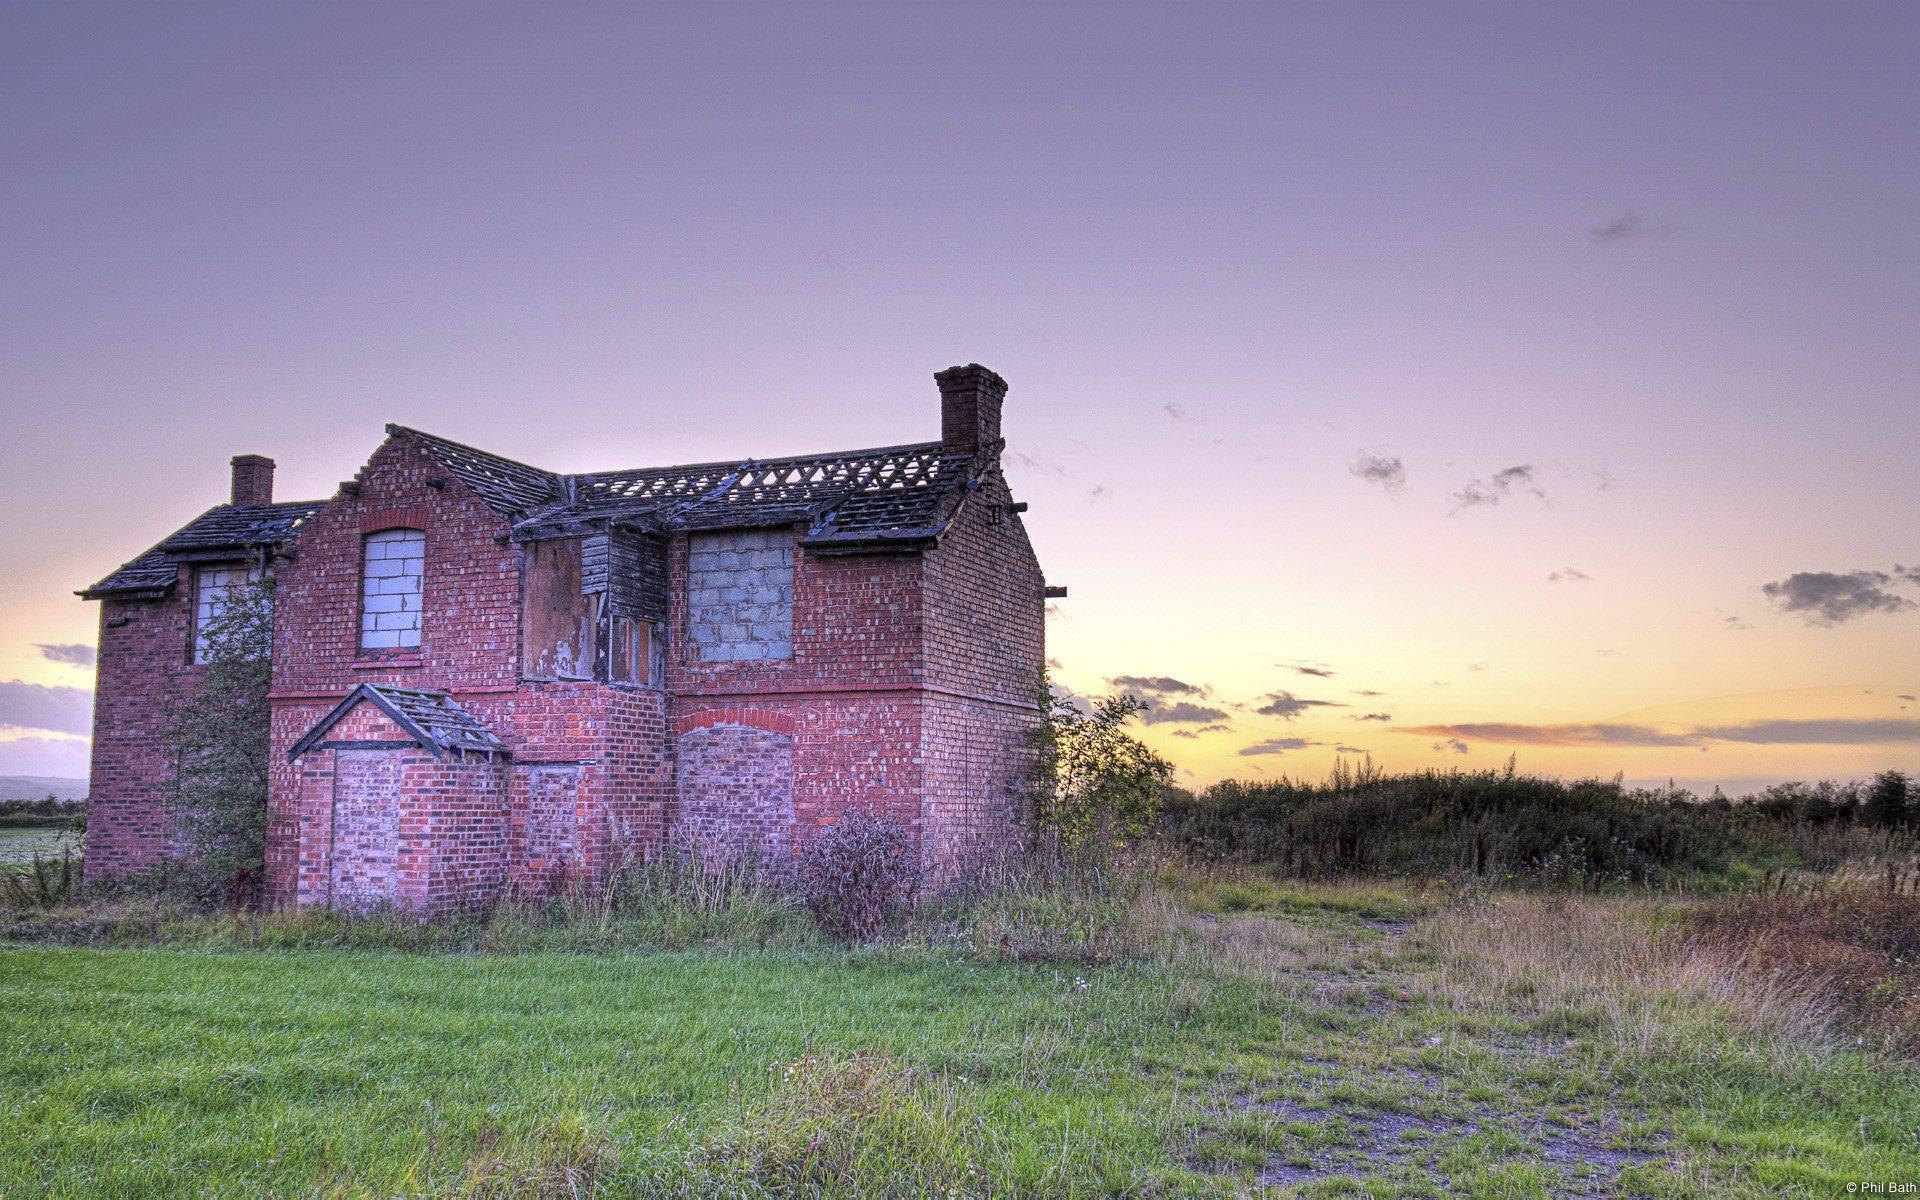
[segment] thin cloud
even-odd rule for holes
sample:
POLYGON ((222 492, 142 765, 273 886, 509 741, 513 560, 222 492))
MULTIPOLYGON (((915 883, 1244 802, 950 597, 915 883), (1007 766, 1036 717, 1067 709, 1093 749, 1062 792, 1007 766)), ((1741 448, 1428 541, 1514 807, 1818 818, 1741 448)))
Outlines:
POLYGON ((1173 677, 1160 676, 1121 675, 1108 678, 1108 683, 1115 688, 1161 696, 1170 695, 1182 695, 1203 696, 1209 694, 1210 689, 1206 686, 1193 684, 1173 677))
POLYGON ((1752 629, 1752 624, 1737 614, 1724 617, 1724 623, 1726 628, 1731 631, 1743 631, 1752 629))
POLYGON ((1351 694, 1362 697, 1377 697, 1384 696, 1386 693, 1377 690, 1365 689, 1353 689, 1351 694))
POLYGON ((24 736, 0 739, 0 774, 17 775, 32 775, 69 778, 86 778, 89 770, 90 743, 84 737, 24 736))
POLYGON ((1350 473, 1368 483, 1379 486, 1390 495, 1398 497, 1404 491, 1407 479, 1407 472, 1403 461, 1397 456, 1392 457, 1362 452, 1349 467, 1350 473))
POLYGON ((1471 508, 1496 506, 1515 493, 1531 495, 1543 502, 1549 501, 1547 494, 1537 481, 1537 470, 1533 464, 1521 464, 1498 471, 1487 480, 1472 479, 1459 491, 1454 494, 1451 514, 1456 515, 1471 508))
POLYGON ((1604 225, 1587 230, 1590 240, 1597 245, 1617 245, 1644 239, 1669 236, 1676 228, 1668 221, 1650 222, 1635 210, 1629 210, 1619 217, 1604 225))
POLYGON ((1094 503, 1111 500, 1114 492, 1104 484, 1098 484, 1086 491, 1085 496, 1090 503, 1094 503))
POLYGON ((96 662, 96 652, 94 646, 83 644, 43 644, 35 644, 42 657, 49 661, 59 664, 80 667, 93 667, 96 662))
POLYGON ((1223 732, 1230 732, 1231 726, 1227 723, 1223 721, 1213 723, 1200 727, 1196 732, 1200 734, 1223 732))
POLYGON ((1457 738, 1450 738, 1432 743, 1432 749, 1436 751, 1450 751, 1455 754, 1464 755, 1470 753, 1470 747, 1468 743, 1457 738))
POLYGON ((1388 722, 1392 720, 1391 714, 1384 712, 1370 712, 1349 716, 1350 720, 1365 722, 1388 722))
POLYGON ((1291 692, 1282 690, 1270 693, 1263 698, 1266 702, 1255 709, 1258 714, 1277 717, 1290 721, 1311 708, 1324 707, 1348 707, 1343 703, 1297 697, 1291 692))
POLYGON ((93 692, 81 688, 33 684, 16 680, 0 682, 0 728, 81 735, 90 734, 92 724, 93 692))
POLYGON ((1237 753, 1241 756, 1257 756, 1282 754, 1323 744, 1306 738, 1290 737, 1263 740, 1243 748, 1237 753))
POLYGON ((1336 753, 1349 754, 1366 754, 1370 752, 1366 748, 1341 744, 1336 744, 1335 748, 1336 753))
POLYGON ((1058 476, 1063 476, 1067 473, 1065 466, 1036 459, 1024 453, 1013 451, 1004 452, 1004 457, 1023 467, 1058 476))
POLYGON ((1514 745, 1562 746, 1635 746, 1639 747, 1693 745, 1699 740, 1696 736, 1662 731, 1643 726, 1597 723, 1589 724, 1537 725, 1515 723, 1428 724, 1395 731, 1412 735, 1474 740, 1514 745))
POLYGON ((1876 719, 1778 719, 1701 727, 1696 731, 1700 736, 1720 741, 1759 745, 1893 745, 1920 744, 1920 720, 1876 719))
POLYGON ((1589 582, 1593 579, 1591 575, 1571 567, 1565 567, 1560 570, 1552 572, 1548 577, 1549 582, 1589 582))
POLYGON ((1162 404, 1161 410, 1168 418, 1176 422, 1184 422, 1187 418, 1186 412, 1180 405, 1172 403, 1162 404))
POLYGON ((1682 731, 1619 723, 1536 725, 1513 723, 1475 723, 1416 726, 1395 730, 1404 734, 1492 742, 1497 744, 1566 747, 1697 747, 1706 741, 1758 745, 1893 745, 1920 744, 1920 720, 1835 718, 1831 719, 1772 719, 1723 724, 1698 725, 1682 731))
POLYGON ((1783 579, 1764 584, 1760 590, 1783 611, 1798 614, 1810 625, 1833 626, 1873 613, 1896 613, 1917 607, 1913 601, 1886 589, 1897 580, 1914 582, 1914 574, 1897 567, 1896 574, 1875 570, 1861 570, 1844 573, 1824 572, 1797 572, 1783 579))
POLYGON ((1200 736, 1197 732, 1185 729, 1178 729, 1171 731, 1171 735, 1176 738, 1187 739, 1196 739, 1200 736))
POLYGON ((1219 708, 1182 701, 1169 704, 1148 700, 1140 715, 1142 722, 1148 725, 1166 724, 1205 723, 1217 721, 1227 716, 1226 712, 1219 708))

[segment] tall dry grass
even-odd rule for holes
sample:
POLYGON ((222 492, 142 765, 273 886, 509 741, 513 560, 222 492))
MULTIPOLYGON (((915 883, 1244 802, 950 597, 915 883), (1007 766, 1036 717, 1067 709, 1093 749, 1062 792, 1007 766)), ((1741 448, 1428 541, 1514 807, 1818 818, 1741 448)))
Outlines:
POLYGON ((1829 1051, 1846 1041, 1835 1005, 1818 990, 1776 974, 1756 970, 1737 948, 1702 936, 1690 925, 1687 906, 1619 898, 1510 895, 1459 905, 1434 916, 1419 932, 1439 957, 1435 978, 1441 995, 1464 1010, 1527 1015, 1540 1035, 1580 1032, 1622 1056, 1686 1058, 1704 1053, 1730 1030, 1779 1063, 1829 1051))

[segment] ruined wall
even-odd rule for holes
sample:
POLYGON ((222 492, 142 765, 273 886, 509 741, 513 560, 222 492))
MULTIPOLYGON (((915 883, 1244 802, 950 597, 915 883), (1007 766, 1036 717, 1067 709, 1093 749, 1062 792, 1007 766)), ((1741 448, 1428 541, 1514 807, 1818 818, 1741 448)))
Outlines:
POLYGON ((711 723, 692 725, 678 736, 676 748, 679 829, 711 862, 739 854, 753 854, 760 863, 780 867, 790 859, 794 817, 792 720, 784 714, 757 714, 757 726, 731 722, 714 713, 711 723))
POLYGON ((508 796, 505 764, 483 756, 441 755, 416 744, 376 706, 363 702, 336 723, 317 747, 308 750, 294 766, 298 869, 291 889, 298 902, 363 912, 388 907, 431 916, 486 906, 499 895, 508 875, 508 796))

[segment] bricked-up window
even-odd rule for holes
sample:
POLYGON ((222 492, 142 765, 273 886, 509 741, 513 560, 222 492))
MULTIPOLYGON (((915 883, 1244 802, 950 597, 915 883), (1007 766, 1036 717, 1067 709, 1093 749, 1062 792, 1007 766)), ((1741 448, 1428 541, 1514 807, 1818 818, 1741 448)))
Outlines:
POLYGON ((707 662, 786 660, 793 657, 794 537, 789 529, 731 531, 693 535, 689 540, 688 585, 689 641, 695 659, 707 662))
POLYGON ((210 650, 208 633, 213 623, 225 611, 230 594, 258 577, 256 570, 247 566, 233 565, 208 565, 199 567, 194 571, 194 599, 192 661, 197 664, 207 663, 210 650))
POLYGON ((424 550, 424 533, 418 530, 394 529, 370 534, 365 539, 360 647, 365 651, 416 648, 421 645, 424 550))

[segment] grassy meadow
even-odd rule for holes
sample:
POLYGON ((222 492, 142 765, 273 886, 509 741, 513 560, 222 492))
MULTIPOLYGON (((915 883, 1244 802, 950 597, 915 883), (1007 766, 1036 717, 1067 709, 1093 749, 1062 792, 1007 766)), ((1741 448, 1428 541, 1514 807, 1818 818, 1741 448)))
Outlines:
POLYGON ((1848 1182, 1920 1180, 1920 904, 1909 877, 1878 874, 1897 843, 1882 839, 1870 872, 1763 867, 1764 890, 1569 879, 1556 863, 1534 880, 1387 874, 1301 878, 1297 862, 1204 859, 1163 847, 1099 870, 1010 872, 976 892, 907 911, 879 943, 850 949, 827 940, 787 898, 752 880, 643 868, 620 891, 434 924, 310 913, 216 916, 141 894, 77 897, 0 914, 0 1196, 939 1196, 1664 1197, 1844 1194, 1848 1182))
POLYGON ((1056 897, 1036 897, 973 922, 932 922, 878 948, 734 944, 719 925, 688 949, 551 950, 538 922, 440 953, 377 948, 418 934, 320 917, 162 922, 155 945, 55 946, 16 943, 0 952, 0 1195, 1302 1195, 1307 1196, 1834 1195, 1848 1180, 1902 1178, 1920 1158, 1920 1078, 1904 1061, 1841 1030, 1817 997, 1747 979, 1694 939, 1669 936, 1686 915, 1674 900, 1536 895, 1464 897, 1377 883, 1300 885, 1224 872, 1169 871, 1055 942, 1031 937, 1029 921, 1057 927, 1056 897))

